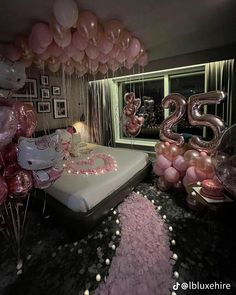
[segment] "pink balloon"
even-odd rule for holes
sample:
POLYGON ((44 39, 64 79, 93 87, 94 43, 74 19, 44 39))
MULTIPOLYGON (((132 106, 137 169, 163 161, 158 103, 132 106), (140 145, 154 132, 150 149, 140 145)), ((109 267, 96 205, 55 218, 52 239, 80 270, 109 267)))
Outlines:
POLYGON ((199 180, 197 174, 196 175, 196 170, 194 166, 192 166, 188 168, 186 172, 186 174, 187 178, 192 180, 193 182, 197 182, 199 180))
POLYGON ((22 54, 22 50, 18 47, 16 47, 16 46, 12 44, 8 44, 8 46, 7 44, 4 51, 4 55, 10 60, 14 62, 19 60, 20 59, 22 54))
POLYGON ((140 41, 136 38, 135 37, 131 39, 130 44, 127 50, 127 55, 132 58, 136 57, 139 54, 141 47, 140 41))
POLYGON ((121 50, 121 48, 118 44, 114 44, 112 49, 109 54, 109 58, 112 59, 116 59, 116 58, 121 50))
POLYGON ((108 68, 106 64, 100 64, 99 67, 99 72, 104 75, 108 72, 108 68))
POLYGON ((180 153, 180 148, 175 144, 169 144, 171 145, 167 146, 164 153, 165 157, 171 161, 173 161, 180 153))
POLYGON ((214 173, 206 173, 202 171, 197 168, 195 170, 197 177, 199 181, 202 181, 206 179, 210 179, 214 177, 214 173))
POLYGON ((78 19, 77 27, 78 31, 86 38, 89 39, 94 38, 97 32, 97 28, 98 24, 96 15, 94 14, 90 11, 83 11, 79 14, 78 19))
POLYGON ((110 56, 106 55, 100 53, 98 57, 99 62, 103 64, 107 63, 109 59, 109 57, 110 56))
POLYGON ((6 146, 5 147, 2 151, 2 155, 4 160, 4 162, 6 166, 17 161, 17 159, 18 145, 15 143, 12 142, 10 143, 6 146))
POLYGON ((62 55, 63 54, 63 50, 53 41, 49 46, 47 49, 48 54, 53 57, 58 57, 62 55))
POLYGON ((99 47, 98 44, 103 37, 104 35, 103 27, 99 22, 97 25, 97 31, 95 35, 91 40, 91 41, 95 46, 99 47))
POLYGON ((65 31, 63 35, 64 36, 60 36, 54 35, 54 40, 58 46, 62 47, 63 48, 67 47, 71 42, 71 31, 69 30, 67 31, 65 31))
POLYGON ((89 68, 91 73, 94 74, 97 72, 99 64, 97 60, 96 59, 94 60, 89 61, 89 68))
POLYGON ((100 52, 106 55, 110 53, 113 47, 113 43, 110 41, 109 40, 107 37, 103 35, 100 40, 99 40, 97 45, 99 49, 100 52))
POLYGON ((137 63, 141 66, 144 67, 148 64, 148 55, 145 51, 144 53, 142 53, 138 59, 137 63))
POLYGON ((29 44, 30 48, 34 53, 38 54, 42 54, 46 49, 46 47, 41 47, 37 38, 38 37, 34 37, 36 36, 31 34, 29 37, 29 44))
POLYGON ((76 54, 78 50, 74 47, 72 43, 71 43, 66 47, 64 49, 65 54, 69 56, 69 57, 73 57, 75 54, 76 56, 76 54))
POLYGON ((55 72, 59 71, 60 67, 61 64, 58 62, 54 64, 48 63, 48 65, 47 65, 49 70, 54 73, 57 73, 55 72))
POLYGON ((124 27, 122 23, 120 21, 116 20, 110 20, 104 24, 104 31, 108 38, 114 43, 118 43, 120 39, 121 35, 122 32, 124 27))
POLYGON ((158 155, 160 156, 157 156, 156 163, 157 166, 163 169, 167 169, 167 168, 171 167, 172 162, 170 161, 162 155, 158 155))
POLYGON ((17 121, 17 129, 15 135, 16 139, 19 139, 20 136, 31 137, 36 128, 37 122, 37 117, 35 109, 30 105, 22 102, 18 101, 14 103, 13 108, 14 109, 17 121))
POLYGON ((203 172, 207 174, 213 174, 214 172, 214 168, 212 160, 210 156, 201 156, 203 157, 199 157, 196 163, 197 168, 203 172))
POLYGON ((93 60, 97 58, 99 56, 99 52, 97 48, 98 47, 93 46, 95 45, 90 44, 90 46, 89 44, 85 51, 87 56, 91 59, 93 59, 93 60))
POLYGON ((162 142, 160 142, 155 145, 155 150, 157 155, 161 154, 165 154, 164 153, 166 149, 166 147, 164 143, 162 142))
POLYGON ((42 61, 46 61, 48 58, 49 60, 50 54, 47 49, 46 51, 45 51, 41 54, 38 56, 40 60, 41 59, 42 61))
POLYGON ((17 121, 15 113, 12 107, 6 106, 1 106, 0 109, 0 150, 9 143, 10 143, 17 129, 17 121))
POLYGON ((87 48, 88 43, 88 39, 82 35, 82 34, 77 31, 79 30, 75 30, 72 35, 72 43, 74 47, 81 51, 85 50, 86 46, 87 48))
POLYGON ((53 6, 53 10, 55 17, 60 25, 65 28, 67 29, 72 27, 76 24, 78 17, 78 10, 77 3, 73 0, 65 0, 67 1, 61 0, 55 0, 53 6))
POLYGON ((125 61, 125 68, 129 70, 133 68, 134 64, 132 63, 127 62, 129 61, 125 61))
POLYGON ((77 62, 82 62, 83 58, 84 58, 85 52, 83 51, 77 51, 76 54, 75 53, 72 57, 72 59, 77 62))
POLYGON ((124 51, 120 51, 117 57, 116 56, 116 60, 121 64, 124 63, 126 59, 126 55, 125 55, 124 51))
POLYGON ((8 187, 8 191, 10 195, 18 197, 23 197, 31 190, 33 186, 32 177, 30 172, 22 169, 19 169, 15 174, 15 175, 5 179, 8 187))
POLYGON ((59 61, 60 59, 61 63, 65 63, 71 59, 64 53, 60 56, 59 61))
POLYGON ((153 169, 154 173, 159 176, 160 176, 164 175, 165 169, 161 168, 157 165, 156 164, 155 162, 153 169))
POLYGON ((114 72, 118 70, 119 68, 119 63, 115 60, 112 60, 108 61, 109 68, 114 72))
POLYGON ((197 162, 197 161, 199 158, 199 152, 195 150, 189 150, 184 153, 184 158, 187 163, 192 166, 195 166, 197 162))
POLYGON ((186 171, 188 167, 188 163, 185 160, 183 156, 179 155, 178 155, 176 159, 175 159, 173 163, 173 167, 175 168, 179 171, 186 171))
POLYGON ((40 22, 33 25, 29 39, 30 42, 30 40, 35 42, 35 45, 38 45, 38 47, 45 48, 49 46, 53 40, 53 37, 48 24, 40 22))
POLYGON ((124 127, 124 131, 127 136, 135 137, 136 136, 139 134, 141 129, 142 123, 140 120, 141 119, 137 116, 133 115, 128 118, 128 120, 123 127, 124 127))
POLYGON ((177 183, 179 181, 180 175, 178 171, 174 168, 172 167, 170 167, 166 169, 164 173, 164 177, 166 180, 167 181, 171 183, 177 183))
POLYGON ((130 44, 130 42, 132 38, 132 36, 130 32, 125 30, 124 30, 121 35, 120 41, 121 45, 124 50, 128 48, 130 44))
POLYGON ((65 72, 70 75, 72 75, 74 72, 74 67, 71 63, 70 65, 65 65, 64 68, 65 72))

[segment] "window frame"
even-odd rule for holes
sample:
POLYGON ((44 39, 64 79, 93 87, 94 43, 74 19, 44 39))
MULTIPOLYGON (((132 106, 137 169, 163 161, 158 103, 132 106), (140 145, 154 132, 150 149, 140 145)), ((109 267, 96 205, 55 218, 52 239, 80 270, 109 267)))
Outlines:
MULTIPOLYGON (((139 146, 154 147, 157 142, 159 142, 159 139, 150 139, 128 138, 124 138, 121 136, 122 130, 120 123, 120 111, 122 106, 121 93, 121 89, 120 85, 125 82, 128 83, 136 83, 154 80, 158 80, 163 79, 164 83, 164 97, 170 93, 170 78, 177 77, 183 77, 201 74, 205 74, 205 64, 200 64, 196 65, 163 70, 145 73, 124 76, 110 79, 111 96, 113 127, 115 143, 120 145, 124 144, 125 145, 130 144, 135 146, 139 146)), ((169 110, 164 108, 164 118, 167 118, 169 115, 169 110)), ((203 132, 204 135, 204 129, 203 132)))

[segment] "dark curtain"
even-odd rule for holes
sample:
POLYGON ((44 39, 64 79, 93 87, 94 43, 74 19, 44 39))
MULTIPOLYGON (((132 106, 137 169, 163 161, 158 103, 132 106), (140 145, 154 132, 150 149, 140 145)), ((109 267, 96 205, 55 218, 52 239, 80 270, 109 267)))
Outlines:
POLYGON ((114 146, 114 142, 112 128, 112 122, 111 101, 111 97, 109 84, 106 80, 97 81, 91 82, 89 84, 88 110, 88 122, 90 133, 90 142, 102 145, 109 146, 114 146))
POLYGON ((234 60, 227 60, 225 61, 213 62, 206 65, 206 92, 211 91, 218 90, 226 92, 226 97, 225 102, 219 105, 208 106, 207 110, 208 113, 212 113, 218 116, 223 119, 228 127, 236 123, 236 104, 235 81, 236 77, 235 72, 235 64, 234 60))

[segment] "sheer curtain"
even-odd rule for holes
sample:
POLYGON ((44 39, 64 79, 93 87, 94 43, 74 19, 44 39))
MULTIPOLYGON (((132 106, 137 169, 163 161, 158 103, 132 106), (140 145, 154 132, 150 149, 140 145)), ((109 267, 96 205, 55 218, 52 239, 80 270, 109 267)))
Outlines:
POLYGON ((208 106, 208 112, 219 116, 225 121, 228 126, 230 126, 236 122, 236 104, 235 81, 236 77, 235 70, 235 64, 234 60, 226 60, 224 61, 214 62, 206 64, 206 91, 221 90, 225 92, 227 96, 226 97, 225 102, 220 105, 208 106))
POLYGON ((112 121, 111 100, 110 87, 107 80, 98 80, 100 81, 89 82, 89 92, 87 108, 88 120, 88 124, 90 132, 90 141, 99 144, 109 146, 113 146, 114 142, 112 128, 112 121))

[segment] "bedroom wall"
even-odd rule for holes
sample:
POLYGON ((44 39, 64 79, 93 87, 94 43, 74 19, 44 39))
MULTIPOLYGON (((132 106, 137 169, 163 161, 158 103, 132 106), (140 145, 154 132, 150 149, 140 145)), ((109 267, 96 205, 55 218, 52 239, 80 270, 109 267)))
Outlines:
POLYGON ((39 70, 33 67, 26 69, 27 78, 31 78, 36 80, 37 86, 37 98, 28 97, 24 98, 17 98, 18 100, 23 101, 32 101, 37 112, 37 102, 46 101, 50 102, 51 109, 50 113, 37 113, 38 124, 36 130, 45 130, 47 129, 64 127, 72 124, 80 119, 82 113, 85 113, 85 103, 87 95, 86 91, 87 81, 83 79, 79 79, 75 77, 75 75, 70 76, 66 75, 64 79, 63 79, 61 70, 60 72, 54 74, 50 72, 46 71, 39 70), (68 112, 67 118, 54 119, 54 114, 53 101, 57 98, 65 98, 67 102, 68 112), (41 85, 40 81, 40 75, 47 75, 49 79, 49 85, 45 86, 41 85), (41 94, 41 88, 49 89, 50 97, 46 99, 42 99, 41 94), (61 95, 55 96, 52 92, 52 86, 59 86, 61 89, 61 95))

